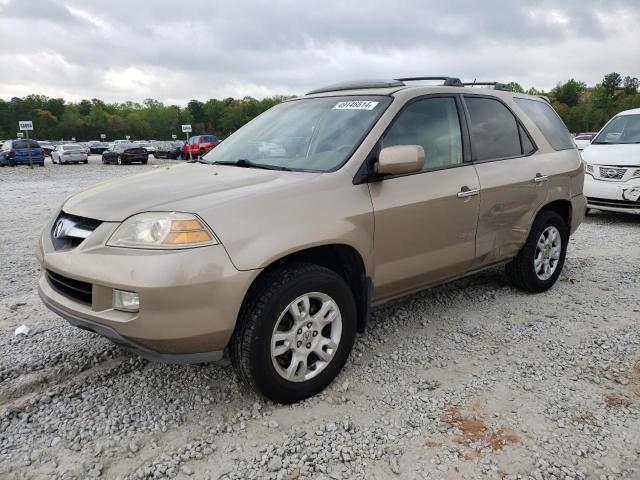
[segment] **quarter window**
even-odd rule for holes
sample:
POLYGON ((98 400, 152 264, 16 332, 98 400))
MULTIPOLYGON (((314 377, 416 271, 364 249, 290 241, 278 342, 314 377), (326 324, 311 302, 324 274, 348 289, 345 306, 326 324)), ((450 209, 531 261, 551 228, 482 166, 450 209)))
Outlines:
POLYGON ((516 157, 522 155, 522 148, 520 140, 519 126, 517 120, 507 107, 497 100, 481 97, 474 97, 466 96, 465 101, 470 117, 470 126, 472 142, 473 159, 478 161, 496 159, 516 157))
POLYGON ((424 170, 437 169, 461 164, 463 160, 462 151, 462 139, 458 112, 454 97, 438 97, 419 100, 412 103, 402 110, 389 130, 385 135, 382 142, 383 147, 402 145, 421 145, 424 149, 426 156, 424 170))
POLYGON ((522 98, 513 98, 516 103, 536 125, 540 130, 544 137, 555 150, 560 150, 573 149, 575 147, 568 129, 558 115, 547 102, 522 98))

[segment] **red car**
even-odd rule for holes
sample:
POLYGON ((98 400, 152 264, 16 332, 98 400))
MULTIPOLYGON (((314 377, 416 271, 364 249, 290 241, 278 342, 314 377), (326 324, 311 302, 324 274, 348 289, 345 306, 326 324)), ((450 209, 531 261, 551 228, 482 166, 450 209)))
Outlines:
POLYGON ((185 144, 184 152, 188 158, 189 156, 189 151, 193 157, 202 156, 210 150, 218 145, 220 141, 216 136, 212 135, 200 135, 198 136, 194 136, 190 138, 188 144, 185 144))

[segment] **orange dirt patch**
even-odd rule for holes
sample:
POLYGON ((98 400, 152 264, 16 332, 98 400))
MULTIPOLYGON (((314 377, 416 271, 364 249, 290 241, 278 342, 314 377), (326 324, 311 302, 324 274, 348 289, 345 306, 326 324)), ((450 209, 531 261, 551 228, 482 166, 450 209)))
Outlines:
POLYGON ((493 451, 498 451, 507 445, 512 444, 520 443, 521 440, 514 432, 503 426, 496 431, 492 433, 490 439, 490 446, 493 451))
POLYGON ((449 424, 458 428, 462 433, 462 437, 457 441, 460 443, 468 446, 472 443, 481 441, 486 438, 487 428, 482 418, 478 416, 470 417, 465 417, 460 411, 459 407, 455 406, 449 406, 445 415, 445 421, 449 424))
POLYGON ((439 448, 443 445, 441 443, 433 441, 428 441, 427 440, 426 445, 428 448, 439 448))
MULTIPOLYGON (((500 451, 507 445, 512 444, 521 443, 521 438, 505 426, 500 427, 497 431, 491 432, 487 426, 483 418, 478 414, 471 416, 464 416, 460 411, 459 407, 455 406, 449 406, 446 411, 444 420, 450 425, 458 428, 461 432, 461 436, 455 439, 459 444, 469 447, 475 443, 488 444, 493 451, 500 451)), ((473 452, 465 455, 467 459, 477 458, 479 452, 475 450, 473 452)))
POLYGON ((611 408, 627 408, 632 404, 631 400, 625 397, 620 396, 616 395, 607 395, 605 398, 606 405, 611 408))

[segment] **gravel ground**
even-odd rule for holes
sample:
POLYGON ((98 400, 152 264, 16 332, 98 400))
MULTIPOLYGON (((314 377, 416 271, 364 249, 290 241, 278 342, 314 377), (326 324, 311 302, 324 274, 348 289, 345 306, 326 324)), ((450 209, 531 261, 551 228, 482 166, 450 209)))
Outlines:
POLYGON ((300 404, 284 407, 265 402, 237 385, 229 361, 199 366, 172 366, 150 363, 95 335, 72 327, 43 307, 35 290, 39 268, 32 252, 42 225, 67 195, 96 182, 174 162, 153 160, 146 166, 103 166, 95 156, 85 165, 0 169, 0 407, 0 478, 102 478, 309 479, 640 479, 640 217, 597 213, 589 217, 571 240, 566 264, 557 286, 543 295, 528 295, 509 287, 501 269, 494 269, 375 309, 367 332, 360 336, 344 371, 327 391, 300 404), (14 329, 23 323, 32 329, 27 336, 14 336, 14 329))

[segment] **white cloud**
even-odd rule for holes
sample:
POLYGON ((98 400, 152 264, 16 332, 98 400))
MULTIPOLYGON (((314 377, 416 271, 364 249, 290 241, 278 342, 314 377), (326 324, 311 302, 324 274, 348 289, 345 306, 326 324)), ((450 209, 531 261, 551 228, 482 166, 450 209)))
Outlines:
POLYGON ((351 2, 332 0, 311 4, 290 0, 268 2, 195 0, 139 2, 128 0, 30 0, 30 8, 24 9, 24 0, 0 0, 0 31, 6 32, 0 45, 0 64, 13 63, 12 74, 0 76, 0 98, 36 93, 73 99, 98 97, 107 101, 142 100, 149 97, 182 104, 192 99, 298 94, 322 85, 352 79, 445 74, 480 80, 517 81, 526 87, 551 88, 556 82, 573 77, 594 85, 604 74, 615 70, 624 75, 640 75, 639 66, 631 52, 640 42, 640 15, 635 0, 610 0, 604 9, 600 0, 539 0, 521 3, 510 0, 459 0, 453 3, 433 0, 414 0, 351 2))

